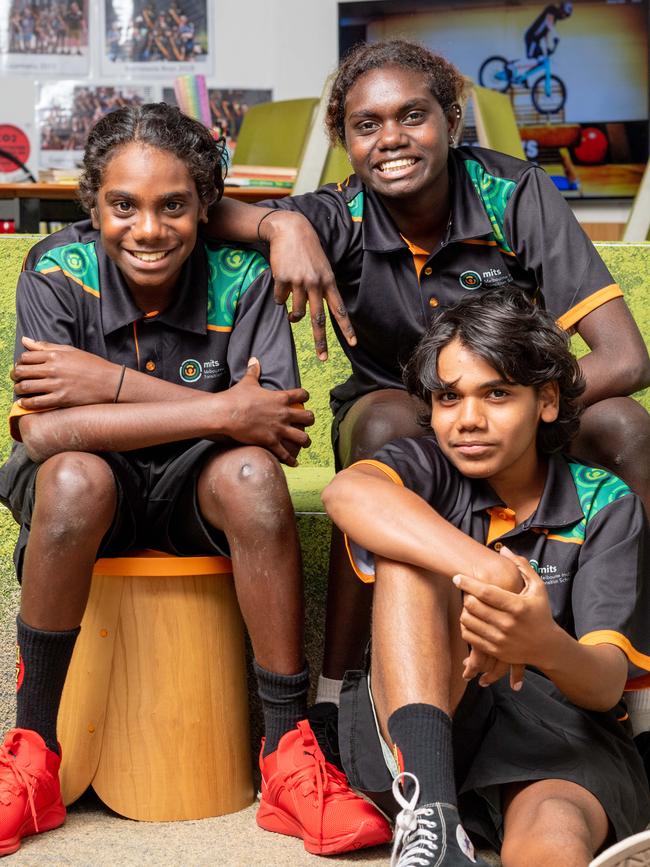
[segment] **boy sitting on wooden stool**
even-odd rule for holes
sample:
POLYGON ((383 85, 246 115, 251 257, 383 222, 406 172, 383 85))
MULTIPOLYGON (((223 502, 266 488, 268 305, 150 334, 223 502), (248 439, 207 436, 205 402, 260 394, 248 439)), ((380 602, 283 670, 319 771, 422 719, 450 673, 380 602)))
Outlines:
POLYGON ((296 406, 309 398, 299 384, 295 353, 284 309, 273 302, 272 276, 265 260, 255 252, 205 244, 196 234, 209 206, 223 193, 222 147, 201 124, 162 103, 121 109, 100 120, 90 133, 85 150, 80 196, 91 217, 43 240, 29 252, 17 289, 16 403, 12 412, 12 430, 18 442, 0 474, 0 497, 21 525, 15 567, 23 582, 18 629, 17 727, 9 732, 0 751, 0 855, 17 851, 22 837, 59 826, 65 819, 58 778, 60 757, 55 727, 62 688, 88 596, 94 560, 144 546, 180 555, 217 554, 231 557, 238 601, 251 638, 267 733, 260 758, 264 786, 257 821, 265 829, 302 837, 309 852, 332 853, 385 841, 391 837, 386 820, 351 791, 341 773, 326 763, 305 718, 308 677, 304 657, 301 559, 293 508, 280 462, 294 465, 296 451, 310 442, 303 428, 313 423, 312 413, 296 406))
MULTIPOLYGON (((650 669, 648 523, 639 498, 615 475, 561 455, 578 428, 583 380, 566 338, 549 315, 516 290, 471 294, 441 314, 417 348, 405 374, 408 390, 429 404, 430 436, 397 440, 337 475, 322 495, 328 512, 348 536, 352 561, 360 578, 375 582, 370 672, 349 673, 343 688, 340 723, 341 754, 351 784, 373 792, 391 788, 403 809, 397 819, 395 863, 453 867, 477 862, 465 828, 501 852, 503 865, 586 865, 604 845, 644 829, 650 818, 648 783, 627 722, 622 692, 650 669)), ((622 864, 632 851, 650 856, 650 833, 599 857, 598 864, 622 864)))

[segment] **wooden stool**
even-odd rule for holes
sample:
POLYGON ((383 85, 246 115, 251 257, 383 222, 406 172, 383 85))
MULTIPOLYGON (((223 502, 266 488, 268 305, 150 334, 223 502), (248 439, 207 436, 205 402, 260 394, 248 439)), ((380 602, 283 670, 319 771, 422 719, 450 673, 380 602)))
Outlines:
POLYGON ((233 586, 230 559, 219 557, 176 557, 153 551, 141 551, 125 557, 98 560, 95 566, 89 600, 65 685, 57 724, 63 757, 61 777, 64 802, 69 805, 91 784, 101 799, 116 812, 132 819, 155 821, 198 819, 236 811, 252 803, 253 793, 249 739, 248 702, 243 625, 233 586))

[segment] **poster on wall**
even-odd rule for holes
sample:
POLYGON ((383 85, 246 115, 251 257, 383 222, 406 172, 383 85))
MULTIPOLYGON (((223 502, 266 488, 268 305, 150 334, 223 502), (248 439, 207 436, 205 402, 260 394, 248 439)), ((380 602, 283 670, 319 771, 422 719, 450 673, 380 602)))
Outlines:
MULTIPOLYGON (((430 10, 404 4, 397 15, 395 3, 373 3, 365 15, 367 41, 402 36, 417 39, 453 62, 474 83, 505 93, 509 98, 527 157, 543 165, 561 190, 571 197, 628 197, 636 193, 648 155, 648 0, 578 0, 551 4, 529 0, 515 4, 503 0, 487 5, 476 0, 455 4, 432 2, 430 10)), ((345 17, 357 26, 365 3, 340 3, 341 33, 346 29, 345 17)), ((469 122, 467 132, 470 143, 475 132, 469 122)))
POLYGON ((144 78, 152 77, 169 79, 180 74, 210 74, 212 70, 212 47, 210 43, 209 10, 207 0, 184 0, 180 3, 171 0, 102 0, 101 26, 103 37, 101 64, 101 74, 112 77, 123 75, 144 78))
POLYGON ((14 74, 72 76, 86 75, 89 71, 89 31, 88 0, 0 0, 0 66, 6 72, 14 74))
POLYGON ((38 175, 37 161, 38 147, 34 119, 35 87, 34 82, 22 77, 3 76, 2 84, 12 96, 13 104, 9 106, 8 101, 0 100, 0 183, 15 183, 28 181, 30 173, 34 178, 38 175))
MULTIPOLYGON (((251 106, 259 103, 271 101, 273 91, 265 89, 217 89, 209 87, 208 92, 212 126, 219 136, 224 136, 229 152, 233 153, 244 117, 251 106)), ((174 88, 163 87, 162 99, 169 104, 177 105, 174 88)))
POLYGON ((156 99, 151 87, 144 86, 100 85, 76 81, 40 83, 36 113, 39 138, 39 169, 65 170, 73 176, 81 166, 84 144, 90 127, 103 116, 123 106, 142 104, 156 99))

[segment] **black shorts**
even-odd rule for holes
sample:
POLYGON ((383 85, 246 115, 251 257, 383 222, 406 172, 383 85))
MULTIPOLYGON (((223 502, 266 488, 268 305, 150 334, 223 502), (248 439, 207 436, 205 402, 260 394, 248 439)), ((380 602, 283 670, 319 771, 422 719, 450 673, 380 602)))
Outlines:
POLYGON ((337 473, 344 468, 340 459, 338 446, 340 426, 348 412, 356 402, 363 394, 356 397, 341 404, 334 404, 331 400, 330 405, 333 412, 333 416, 331 428, 331 440, 334 457, 335 469, 337 473))
MULTIPOLYGON (((476 679, 470 683, 454 717, 452 730, 456 780, 461 818, 469 833, 499 851, 503 840, 502 786, 509 783, 553 779, 571 780, 594 794, 608 814, 616 841, 643 830, 650 821, 650 794, 642 760, 632 740, 629 726, 616 718, 624 714, 623 703, 607 713, 591 712, 577 707, 567 700, 549 679, 528 669, 523 688, 518 692, 511 690, 507 677, 487 689, 479 687, 476 679)), ((379 738, 366 673, 347 672, 342 692, 339 722, 339 738, 343 763, 351 785, 369 792, 388 791, 393 781, 379 738)))
MULTIPOLYGON (((136 548, 151 548, 178 555, 212 555, 229 556, 229 547, 224 533, 208 525, 201 516, 196 495, 197 478, 208 457, 225 448, 206 440, 175 443, 130 452, 97 454, 110 466, 115 478, 117 493, 117 505, 114 521, 102 541, 97 556, 116 556, 136 548)), ((36 477, 40 466, 30 460, 22 444, 17 444, 0 474, 0 499, 11 511, 21 528, 13 555, 17 575, 20 581, 25 547, 28 541, 35 500, 36 477)))

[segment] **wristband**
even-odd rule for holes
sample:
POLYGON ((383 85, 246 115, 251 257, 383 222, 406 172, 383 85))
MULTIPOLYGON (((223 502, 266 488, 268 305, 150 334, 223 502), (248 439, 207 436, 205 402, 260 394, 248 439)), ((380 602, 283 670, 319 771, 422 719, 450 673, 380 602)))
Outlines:
POLYGON ((117 388, 113 402, 117 404, 119 397, 120 393, 123 383, 125 374, 126 366, 124 363, 121 367, 121 371, 117 388))
POLYGON ((257 238, 260 243, 267 243, 261 237, 260 232, 260 228, 263 221, 268 217, 277 212, 274 210, 270 210, 263 214, 259 221, 257 225, 257 238))

